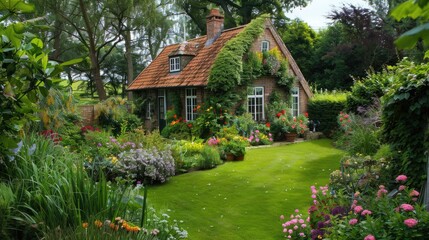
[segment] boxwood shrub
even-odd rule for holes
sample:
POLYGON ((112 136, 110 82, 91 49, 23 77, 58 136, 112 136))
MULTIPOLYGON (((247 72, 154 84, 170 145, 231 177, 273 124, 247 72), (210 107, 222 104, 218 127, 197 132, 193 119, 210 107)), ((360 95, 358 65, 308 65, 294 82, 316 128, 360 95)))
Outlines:
MULTIPOLYGON (((315 94, 314 97, 309 100, 308 107, 309 120, 318 123, 315 130, 322 132, 327 136, 332 136, 333 131, 337 128, 337 117, 339 113, 345 109, 346 103, 347 93, 323 93, 319 94, 315 94)), ((310 131, 312 129, 310 125, 310 131)))

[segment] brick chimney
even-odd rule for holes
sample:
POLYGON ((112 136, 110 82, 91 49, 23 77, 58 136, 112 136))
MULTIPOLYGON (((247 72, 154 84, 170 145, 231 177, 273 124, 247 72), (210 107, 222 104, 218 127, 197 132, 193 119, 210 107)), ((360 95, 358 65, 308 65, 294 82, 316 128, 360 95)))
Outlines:
POLYGON ((220 35, 223 29, 224 25, 224 16, 220 14, 219 9, 212 9, 211 8, 210 13, 206 18, 207 34, 207 40, 205 46, 208 46, 212 44, 220 35))

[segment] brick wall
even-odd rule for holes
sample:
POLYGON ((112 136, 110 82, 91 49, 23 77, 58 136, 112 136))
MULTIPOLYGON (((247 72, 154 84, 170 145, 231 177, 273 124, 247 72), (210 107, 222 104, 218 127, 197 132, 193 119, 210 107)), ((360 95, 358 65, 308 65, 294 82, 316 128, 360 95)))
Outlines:
MULTIPOLYGON (((277 44, 271 32, 267 27, 265 30, 265 33, 260 36, 252 45, 250 49, 251 52, 261 52, 261 45, 262 41, 268 41, 269 43, 269 49, 271 49, 275 47, 277 47, 280 49, 277 44)), ((283 57, 285 57, 284 55, 283 57)))
POLYGON ((91 125, 91 126, 95 124, 94 115, 95 117, 95 112, 94 105, 81 105, 83 106, 78 106, 79 111, 82 117, 82 123, 84 126, 91 125))

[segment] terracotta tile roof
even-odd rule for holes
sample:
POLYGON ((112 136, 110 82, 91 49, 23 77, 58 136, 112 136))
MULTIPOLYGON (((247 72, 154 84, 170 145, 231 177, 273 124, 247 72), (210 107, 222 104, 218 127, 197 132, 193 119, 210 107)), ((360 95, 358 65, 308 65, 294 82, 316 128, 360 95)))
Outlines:
POLYGON ((195 86, 206 86, 208 82, 208 78, 211 67, 217 55, 226 42, 236 36, 245 26, 241 26, 236 28, 225 30, 211 46, 204 47, 206 40, 206 36, 193 39, 188 41, 188 44, 196 49, 195 56, 186 66, 181 72, 175 73, 169 73, 169 55, 180 50, 181 44, 176 44, 167 46, 163 50, 148 67, 143 70, 134 80, 129 86, 127 90, 134 90, 154 88, 180 87, 195 86))

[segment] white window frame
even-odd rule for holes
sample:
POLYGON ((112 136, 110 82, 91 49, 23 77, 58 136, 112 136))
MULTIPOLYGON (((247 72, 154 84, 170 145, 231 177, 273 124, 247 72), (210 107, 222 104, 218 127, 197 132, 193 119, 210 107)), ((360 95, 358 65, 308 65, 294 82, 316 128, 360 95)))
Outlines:
POLYGON ((151 100, 148 100, 146 110, 146 114, 145 118, 148 120, 150 120, 152 117, 152 112, 153 104, 151 100))
POLYGON ((171 72, 176 72, 180 71, 180 57, 172 57, 169 59, 170 71, 171 72))
POLYGON ((296 117, 299 115, 300 111, 300 95, 300 91, 299 87, 293 87, 291 93, 291 101, 292 105, 291 110, 292 115, 296 117))
POLYGON ((252 114, 253 119, 256 121, 261 121, 265 120, 265 114, 264 91, 264 87, 250 87, 249 89, 249 93, 247 97, 247 111, 252 114), (256 104, 258 98, 259 99, 261 100, 261 105, 262 109, 261 112, 258 112, 257 109, 258 104, 256 104), (254 99, 255 104, 252 109, 252 107, 249 103, 250 99, 254 99), (257 90, 259 89, 262 90, 262 94, 257 94, 257 90), (261 118, 260 120, 258 117, 259 115, 261 118))
POLYGON ((261 42, 261 52, 269 51, 270 47, 270 42, 266 40, 265 40, 261 42), (267 45, 264 45, 265 44, 267 45))
POLYGON ((185 101, 186 117, 186 121, 192 121, 196 119, 197 114, 194 110, 197 106, 197 89, 195 88, 186 88, 185 91, 185 101))

